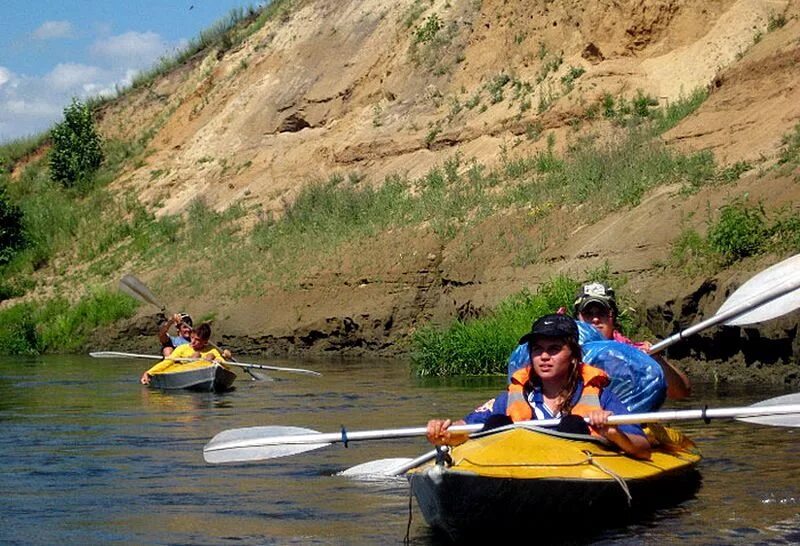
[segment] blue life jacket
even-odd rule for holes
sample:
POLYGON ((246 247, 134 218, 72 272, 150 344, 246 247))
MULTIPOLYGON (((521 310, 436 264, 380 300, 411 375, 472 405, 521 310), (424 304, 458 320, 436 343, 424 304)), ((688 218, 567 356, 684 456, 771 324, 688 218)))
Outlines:
MULTIPOLYGON (((649 412, 658 410, 665 400, 667 387, 665 376, 661 365, 648 355, 635 347, 613 340, 605 340, 594 327, 581 321, 576 321, 579 327, 579 340, 583 353, 582 358, 583 362, 604 370, 612 380, 608 389, 615 394, 631 413, 649 412)), ((510 356, 508 362, 508 373, 509 381, 515 371, 529 364, 530 358, 527 344, 523 343, 517 346, 510 356)))

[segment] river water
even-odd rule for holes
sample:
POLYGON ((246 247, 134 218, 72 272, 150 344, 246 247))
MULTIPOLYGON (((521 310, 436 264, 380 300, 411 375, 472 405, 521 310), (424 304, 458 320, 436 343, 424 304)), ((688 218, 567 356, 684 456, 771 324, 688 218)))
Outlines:
MULTIPOLYGON (((413 379, 406 362, 381 360, 271 361, 274 365, 317 369, 323 378, 276 373, 273 381, 249 381, 241 374, 235 390, 226 394, 157 392, 141 386, 136 379, 150 363, 142 360, 100 360, 79 356, 0 359, 0 544, 48 545, 63 544, 342 544, 347 545, 402 544, 407 534, 412 545, 439 545, 443 540, 428 529, 414 500, 409 511, 409 487, 403 478, 381 482, 363 482, 335 475, 341 470, 373 459, 416 456, 430 449, 423 439, 353 442, 346 450, 341 444, 285 458, 246 464, 210 465, 203 461, 202 447, 214 434, 229 428, 259 425, 295 425, 333 433, 344 425, 350 430, 421 426, 431 417, 460 416, 500 390, 505 378, 438 381, 413 379)), ((622 526, 598 530, 569 541, 593 544, 800 544, 800 429, 775 428, 730 421, 709 423, 685 422, 678 426, 696 441, 705 457, 699 468, 703 482, 695 497, 622 526)), ((668 407, 739 406, 781 394, 786 391, 696 385, 692 400, 668 407)))

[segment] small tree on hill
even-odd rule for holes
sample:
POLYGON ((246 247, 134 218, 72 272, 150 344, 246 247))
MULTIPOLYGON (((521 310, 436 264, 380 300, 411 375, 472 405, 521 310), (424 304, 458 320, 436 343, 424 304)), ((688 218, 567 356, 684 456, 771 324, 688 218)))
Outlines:
POLYGON ((102 141, 95 128, 93 119, 88 106, 77 100, 73 100, 72 104, 64 109, 64 121, 57 124, 51 133, 52 143, 52 149, 50 155, 51 178, 65 187, 83 186, 87 184, 103 160, 102 141))
POLYGON ((16 252, 25 246, 26 238, 25 238, 23 222, 23 214, 21 210, 10 202, 4 187, 0 185, 0 265, 4 264, 10 261, 16 252))

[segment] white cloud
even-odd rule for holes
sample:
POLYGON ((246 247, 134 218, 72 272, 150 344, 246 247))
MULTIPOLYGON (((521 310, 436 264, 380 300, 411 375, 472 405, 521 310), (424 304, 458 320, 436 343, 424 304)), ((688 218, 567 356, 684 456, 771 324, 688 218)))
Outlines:
POLYGON ((1 66, 0 67, 0 87, 1 87, 5 84, 11 80, 11 76, 12 76, 11 72, 7 69, 1 66))
POLYGON ((48 84, 58 90, 66 90, 84 85, 91 82, 99 77, 101 72, 99 68, 91 66, 74 63, 60 63, 48 74, 44 78, 48 84))
POLYGON ((152 32, 146 32, 142 33, 131 31, 125 33, 96 41, 91 48, 93 54, 116 63, 126 64, 130 67, 142 67, 150 65, 169 50, 169 45, 159 34, 152 32))
POLYGON ((69 38, 73 36, 73 28, 70 22, 66 21, 46 21, 33 32, 32 35, 35 39, 44 40, 64 38, 69 38))
POLYGON ((49 118, 59 115, 62 111, 62 107, 51 102, 41 99, 25 100, 27 99, 16 99, 0 104, 0 108, 5 112, 11 114, 33 118, 49 118))

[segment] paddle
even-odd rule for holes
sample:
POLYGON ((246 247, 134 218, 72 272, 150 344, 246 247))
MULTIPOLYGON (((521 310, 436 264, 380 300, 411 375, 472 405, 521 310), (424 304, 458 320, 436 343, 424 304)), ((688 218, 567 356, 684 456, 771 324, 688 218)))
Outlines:
MULTIPOLYGON (((181 362, 194 362, 200 360, 196 358, 179 358, 165 357, 157 355, 150 355, 110 351, 102 351, 98 352, 90 352, 89 355, 95 358, 140 358, 156 360, 171 360, 181 362)), ((294 373, 298 373, 317 376, 322 376, 319 372, 305 369, 271 366, 267 365, 221 360, 215 361, 227 365, 239 367, 247 369, 251 368, 294 373)))
POLYGON ((375 460, 360 464, 349 468, 338 473, 338 475, 353 477, 385 477, 398 476, 426 462, 435 458, 437 451, 434 449, 414 459, 408 458, 391 458, 375 460))
MULTIPOLYGON (((321 448, 336 442, 345 442, 365 440, 394 439, 424 436, 428 430, 424 427, 347 432, 344 428, 340 433, 321 433, 310 429, 278 426, 262 426, 226 430, 213 437, 204 448, 204 459, 210 463, 240 462, 268 459, 296 454, 321 448)), ((800 427, 800 392, 746 407, 668 411, 623 415, 613 415, 609 417, 609 424, 647 423, 719 418, 760 418, 758 423, 767 425, 800 427)), ((509 427, 531 426, 536 427, 556 426, 560 419, 517 422, 509 427)), ((452 426, 450 431, 473 433, 482 430, 482 424, 452 426)))
POLYGON ((166 307, 160 303, 152 292, 148 288, 145 284, 132 274, 125 274, 120 280, 120 289, 135 298, 159 308, 161 312, 165 314, 166 307))
MULTIPOLYGON (((125 274, 120 280, 120 289, 124 292, 139 300, 159 308, 162 314, 166 314, 166 308, 156 297, 143 282, 131 274, 125 274)), ((271 377, 253 372, 250 368, 245 368, 245 372, 254 380, 268 381, 272 381, 271 377)), ((213 343, 209 344, 221 352, 221 349, 213 343)), ((235 362, 235 359, 231 358, 231 362, 235 362)))
POLYGON ((654 354, 689 336, 721 323, 732 326, 750 324, 760 322, 786 314, 800 307, 800 253, 774 265, 754 276, 735 291, 724 303, 715 315, 667 338, 653 345, 648 353, 654 354))

